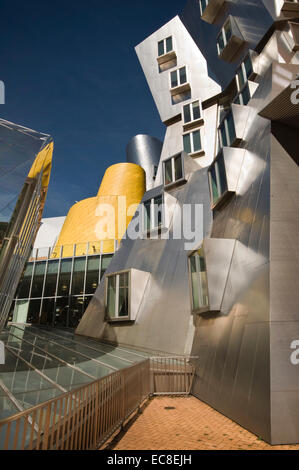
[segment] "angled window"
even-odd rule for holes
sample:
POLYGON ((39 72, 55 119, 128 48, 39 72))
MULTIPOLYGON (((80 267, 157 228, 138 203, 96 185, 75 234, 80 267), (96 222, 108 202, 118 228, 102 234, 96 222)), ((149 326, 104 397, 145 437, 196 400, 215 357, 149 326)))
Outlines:
POLYGON ((109 318, 109 319, 128 318, 128 320, 130 316, 129 307, 129 295, 130 273, 129 271, 119 273, 107 275, 106 280, 106 312, 109 318))
POLYGON ((189 260, 189 271, 191 290, 192 307, 192 311, 195 312, 207 307, 208 307, 209 303, 208 293, 207 276, 206 265, 202 247, 190 255, 189 260))
POLYGON ((219 127, 218 132, 219 142, 219 146, 220 148, 232 145, 236 139, 236 134, 233 116, 232 111, 229 111, 228 113, 222 121, 219 127))
POLYGON ((244 105, 244 106, 247 105, 251 98, 251 95, 248 83, 245 84, 245 85, 240 92, 239 92, 234 101, 235 104, 244 105))
POLYGON ((159 57, 173 51, 173 41, 171 36, 165 39, 158 42, 158 55, 159 57))
POLYGON ((209 0, 199 0, 200 9, 201 13, 202 16, 204 12, 209 3, 209 0))
POLYGON ((164 196, 160 195, 150 199, 143 204, 143 221, 144 225, 143 227, 145 232, 149 232, 151 230, 157 229, 163 226, 163 221, 164 217, 163 208, 163 197, 164 196))
POLYGON ((187 76, 186 67, 182 67, 170 73, 171 87, 171 88, 175 88, 184 84, 187 83, 187 76))
POLYGON ((200 103, 199 101, 195 101, 193 102, 188 104, 183 107, 183 111, 184 121, 185 124, 201 119, 201 108, 200 103))
POLYGON ((219 54, 220 56, 224 49, 227 45, 232 36, 232 29, 230 19, 228 19, 221 30, 217 40, 217 44, 218 56, 219 54))
POLYGON ((184 180, 184 175, 183 162, 181 153, 180 153, 164 161, 163 164, 164 186, 169 186, 184 180))
POLYGON ((249 53, 247 56, 240 66, 237 70, 236 79, 238 91, 241 91, 244 86, 253 74, 253 67, 251 57, 249 53))
POLYGON ((213 163, 209 169, 208 174, 209 180, 210 192, 212 203, 213 207, 221 197, 227 192, 228 188, 227 181, 226 172, 223 154, 221 154, 213 163))
POLYGON ((183 135, 183 144, 184 150, 187 154, 191 155, 202 151, 203 150, 202 146, 202 142, 200 130, 197 130, 183 135))

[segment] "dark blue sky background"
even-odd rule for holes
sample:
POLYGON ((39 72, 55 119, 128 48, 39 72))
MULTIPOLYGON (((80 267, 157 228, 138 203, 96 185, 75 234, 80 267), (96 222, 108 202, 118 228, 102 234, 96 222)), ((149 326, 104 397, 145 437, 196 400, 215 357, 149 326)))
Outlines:
POLYGON ((125 147, 131 136, 140 133, 147 133, 162 139, 165 133, 134 50, 136 45, 178 13, 185 5, 185 0, 111 0, 107 1, 93 0, 78 1, 74 0, 2 0, 0 8, 0 79, 6 83, 6 104, 0 106, 1 117, 24 126, 53 135, 55 143, 54 159, 50 187, 44 216, 49 217, 65 215, 73 202, 95 195, 106 168, 110 165, 125 160, 125 147))

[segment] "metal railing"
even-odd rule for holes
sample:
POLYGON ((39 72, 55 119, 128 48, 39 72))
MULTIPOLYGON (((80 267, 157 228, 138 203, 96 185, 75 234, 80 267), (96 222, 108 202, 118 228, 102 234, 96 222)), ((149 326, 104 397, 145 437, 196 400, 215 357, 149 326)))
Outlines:
POLYGON ((142 362, 118 371, 82 387, 59 396, 53 399, 0 421, 0 450, 80 450, 95 449, 104 443, 141 404, 152 394, 189 394, 195 370, 186 357, 158 357, 148 359, 142 362))

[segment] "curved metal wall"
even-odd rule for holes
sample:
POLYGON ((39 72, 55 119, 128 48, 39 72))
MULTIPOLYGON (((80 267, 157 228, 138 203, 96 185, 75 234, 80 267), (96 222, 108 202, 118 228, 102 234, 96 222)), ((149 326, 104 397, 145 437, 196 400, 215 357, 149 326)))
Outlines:
POLYGON ((126 149, 127 157, 127 161, 141 166, 145 170, 146 174, 146 189, 148 190, 152 188, 154 184, 154 167, 158 166, 162 150, 163 144, 160 140, 154 137, 147 135, 140 134, 133 137, 128 144, 126 149))

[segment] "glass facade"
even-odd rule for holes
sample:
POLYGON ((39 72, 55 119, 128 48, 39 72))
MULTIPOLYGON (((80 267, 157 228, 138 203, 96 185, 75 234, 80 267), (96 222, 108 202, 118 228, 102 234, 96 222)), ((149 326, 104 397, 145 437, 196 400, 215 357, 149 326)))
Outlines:
POLYGON ((102 254, 60 259, 48 259, 40 261, 31 261, 27 263, 23 277, 18 288, 12 312, 12 320, 17 323, 29 323, 61 327, 75 328, 78 324, 110 262, 114 254, 102 254))

